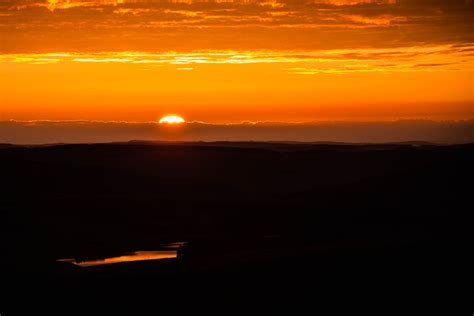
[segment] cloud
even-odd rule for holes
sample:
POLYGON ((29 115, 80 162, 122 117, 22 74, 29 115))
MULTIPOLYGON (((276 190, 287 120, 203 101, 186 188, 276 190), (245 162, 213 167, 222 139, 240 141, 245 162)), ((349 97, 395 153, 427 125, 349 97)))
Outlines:
POLYGON ((0 56, 0 62, 26 63, 38 65, 56 63, 83 63, 106 64, 114 63, 127 64, 138 67, 146 65, 163 66, 169 65, 174 66, 178 65, 177 70, 188 70, 199 69, 199 65, 223 65, 266 64, 280 64, 282 72, 303 75, 326 74, 338 74, 364 72, 394 72, 425 71, 447 71, 460 70, 469 71, 473 66, 474 61, 466 56, 466 52, 470 52, 474 45, 461 47, 450 45, 442 46, 412 47, 385 49, 355 49, 304 51, 241 51, 219 50, 204 51, 151 53, 143 52, 113 52, 91 53, 57 54, 5 54, 0 56))
POLYGON ((138 140, 191 141, 216 141, 220 140, 235 141, 332 141, 345 142, 375 142, 426 141, 442 143, 459 143, 474 142, 474 121, 446 121, 440 122, 412 120, 379 122, 325 122, 303 123, 281 123, 263 122, 232 124, 211 124, 200 122, 187 123, 181 126, 172 128, 154 122, 144 123, 77 121, 0 121, 0 143, 33 144, 56 143, 81 143, 138 140))
POLYGON ((379 47, 405 47, 419 45, 465 44, 474 42, 472 28, 473 2, 462 0, 397 0, 234 0, 142 0, 138 1, 126 0, 120 1, 104 0, 96 1, 62 0, 37 1, 31 0, 7 0, 0 3, 0 31, 4 40, 0 48, 2 52, 61 51, 84 51, 91 50, 121 51, 126 44, 128 50, 147 51, 211 49, 329 49, 379 47), (36 35, 42 33, 41 39, 36 35))

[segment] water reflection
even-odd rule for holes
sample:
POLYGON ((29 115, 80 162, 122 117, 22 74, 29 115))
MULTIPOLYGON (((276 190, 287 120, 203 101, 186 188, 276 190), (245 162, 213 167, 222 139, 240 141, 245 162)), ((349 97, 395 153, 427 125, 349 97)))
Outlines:
POLYGON ((124 262, 140 261, 151 260, 156 260, 170 258, 176 258, 178 249, 185 243, 181 242, 175 242, 162 245, 161 250, 151 251, 138 251, 129 253, 119 256, 107 258, 86 260, 80 260, 71 258, 69 259, 60 259, 57 261, 69 262, 82 267, 86 267, 100 265, 117 263, 124 262))
POLYGON ((170 258, 176 258, 177 254, 177 250, 162 250, 158 251, 140 251, 129 253, 125 255, 110 258, 98 259, 79 261, 75 259, 60 259, 57 261, 69 262, 77 265, 82 267, 86 267, 98 265, 110 264, 122 262, 140 261, 149 260, 154 260, 170 258))

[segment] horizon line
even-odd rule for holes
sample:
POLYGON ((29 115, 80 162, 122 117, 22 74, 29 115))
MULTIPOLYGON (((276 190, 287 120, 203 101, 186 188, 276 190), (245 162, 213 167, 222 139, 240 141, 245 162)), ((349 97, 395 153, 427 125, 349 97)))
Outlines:
POLYGON ((35 144, 33 143, 8 143, 0 142, 0 146, 0 150, 6 148, 1 146, 24 147, 48 147, 74 145, 153 145, 194 144, 219 144, 217 143, 234 144, 244 143, 251 144, 275 144, 298 145, 329 145, 340 146, 345 145, 354 146, 361 145, 365 146, 390 145, 405 145, 414 147, 425 146, 446 146, 469 145, 474 145, 474 142, 452 142, 448 143, 419 140, 383 142, 366 142, 344 141, 326 141, 322 140, 308 141, 276 140, 213 140, 209 141, 203 140, 177 141, 179 140, 149 140, 131 139, 130 140, 103 142, 64 142, 42 143, 35 144))
MULTIPOLYGON (((470 122, 474 121, 474 115, 473 117, 460 119, 443 119, 413 118, 382 119, 378 120, 364 120, 332 119, 316 119, 305 121, 255 120, 257 121, 248 120, 244 120, 237 122, 216 122, 197 120, 192 120, 181 123, 179 125, 193 124, 225 126, 246 125, 271 124, 303 125, 308 124, 308 125, 326 123, 386 123, 409 122, 422 122, 445 123, 455 123, 470 122)), ((152 124, 161 125, 158 118, 156 121, 137 121, 115 120, 98 120, 76 119, 66 119, 62 120, 42 119, 27 120, 9 119, 4 120, 0 120, 0 124, 5 123, 23 123, 27 124, 44 123, 74 123, 78 124, 85 123, 122 124, 152 124)))

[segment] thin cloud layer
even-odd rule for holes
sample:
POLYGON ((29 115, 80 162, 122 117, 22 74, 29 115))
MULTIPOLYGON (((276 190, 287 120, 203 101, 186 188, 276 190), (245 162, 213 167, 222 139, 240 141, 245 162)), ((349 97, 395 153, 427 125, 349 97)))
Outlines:
POLYGON ((325 73, 337 74, 355 72, 388 72, 429 71, 452 71, 473 69, 472 51, 474 46, 467 45, 460 47, 453 45, 430 47, 408 48, 374 49, 310 51, 301 52, 289 51, 202 51, 187 53, 170 52, 160 53, 132 52, 72 53, 60 54, 55 53, 33 54, 8 54, 0 55, 0 61, 38 65, 57 63, 114 63, 135 65, 139 67, 147 66, 176 65, 178 70, 194 70, 193 65, 254 64, 273 63, 282 64, 281 71, 291 74, 298 74, 303 75, 325 73), (178 67, 183 65, 188 67, 178 67))

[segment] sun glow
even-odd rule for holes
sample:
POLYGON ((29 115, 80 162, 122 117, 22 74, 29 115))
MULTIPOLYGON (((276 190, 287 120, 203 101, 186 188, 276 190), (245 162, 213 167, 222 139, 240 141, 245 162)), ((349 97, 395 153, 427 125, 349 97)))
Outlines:
POLYGON ((185 120, 182 118, 178 116, 172 115, 168 116, 166 116, 160 119, 159 123, 161 124, 163 123, 172 124, 176 124, 185 123, 185 120))

